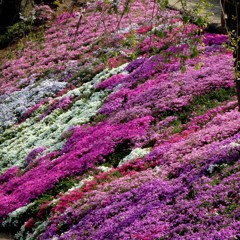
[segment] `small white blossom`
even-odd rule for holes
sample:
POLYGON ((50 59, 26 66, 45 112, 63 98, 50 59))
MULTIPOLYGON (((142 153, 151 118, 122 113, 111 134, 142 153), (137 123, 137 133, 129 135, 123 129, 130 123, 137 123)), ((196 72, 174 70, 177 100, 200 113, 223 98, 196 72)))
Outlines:
POLYGON ((136 148, 132 150, 131 153, 124 158, 120 161, 118 167, 129 161, 137 158, 141 158, 145 156, 150 153, 151 149, 152 148, 146 148, 142 149, 140 148, 136 148))

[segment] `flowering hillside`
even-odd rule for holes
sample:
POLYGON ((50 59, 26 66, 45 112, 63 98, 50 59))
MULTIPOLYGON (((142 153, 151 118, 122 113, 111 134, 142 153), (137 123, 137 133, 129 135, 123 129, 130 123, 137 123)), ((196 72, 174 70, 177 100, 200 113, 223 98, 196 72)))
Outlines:
POLYGON ((29 41, 1 66, 0 85, 0 231, 14 234, 14 239, 58 239, 94 240, 131 239, 140 240, 195 239, 240 239, 240 116, 235 95, 232 54, 224 45, 229 41, 225 35, 204 33, 198 26, 185 22, 178 12, 167 9, 161 11, 152 1, 133 1, 127 14, 121 14, 122 4, 119 10, 105 15, 102 10, 106 3, 97 2, 86 5, 84 11, 60 14, 38 40, 29 41), (196 47, 189 46, 189 41, 193 41, 196 47), (183 66, 181 55, 187 61, 183 66))

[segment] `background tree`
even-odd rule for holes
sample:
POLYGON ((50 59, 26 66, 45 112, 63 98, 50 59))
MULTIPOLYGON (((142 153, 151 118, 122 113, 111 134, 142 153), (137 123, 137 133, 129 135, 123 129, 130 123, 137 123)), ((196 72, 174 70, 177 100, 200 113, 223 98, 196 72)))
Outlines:
POLYGON ((240 110, 240 38, 239 40, 240 34, 240 4, 238 1, 234 0, 221 0, 220 3, 222 7, 222 19, 230 39, 232 48, 233 48, 234 65, 235 71, 235 77, 237 96, 238 100, 239 112, 240 110))

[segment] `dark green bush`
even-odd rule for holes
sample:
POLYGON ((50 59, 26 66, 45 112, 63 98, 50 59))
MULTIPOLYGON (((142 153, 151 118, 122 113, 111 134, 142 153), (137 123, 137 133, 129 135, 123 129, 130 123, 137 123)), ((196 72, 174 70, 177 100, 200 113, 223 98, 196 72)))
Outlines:
POLYGON ((31 31, 32 27, 32 22, 28 21, 25 22, 21 21, 14 24, 14 25, 9 27, 7 31, 2 35, 0 35, 0 49, 4 48, 5 47, 9 44, 16 41, 16 40, 25 36, 26 35, 31 31))

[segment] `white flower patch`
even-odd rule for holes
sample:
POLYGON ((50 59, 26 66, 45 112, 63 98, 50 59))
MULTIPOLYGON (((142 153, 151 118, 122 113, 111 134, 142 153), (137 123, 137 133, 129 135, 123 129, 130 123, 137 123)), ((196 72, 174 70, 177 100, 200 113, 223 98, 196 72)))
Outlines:
POLYGON ((81 99, 74 104, 71 109, 67 111, 62 113, 59 109, 57 109, 43 119, 43 121, 30 125, 26 128, 19 129, 19 132, 16 126, 13 129, 14 133, 14 137, 3 142, 0 146, 0 157, 3 161, 0 162, 0 168, 7 167, 11 167, 13 164, 24 168, 26 156, 34 149, 40 147, 46 147, 48 152, 54 151, 62 148, 65 141, 61 139, 62 133, 68 130, 73 126, 83 124, 89 121, 92 116, 95 116, 102 104, 107 95, 104 91, 94 93, 88 100, 81 99))
POLYGON ((124 73, 128 74, 126 73, 128 73, 125 69, 129 63, 126 63, 116 68, 110 69, 112 70, 106 69, 94 77, 92 81, 91 80, 91 84, 95 84, 93 85, 95 86, 100 83, 106 79, 111 77, 111 76, 121 73, 125 74, 124 73))
POLYGON ((211 175, 217 167, 218 169, 219 166, 223 167, 227 167, 229 165, 227 164, 210 164, 207 170, 211 175))
POLYGON ((231 149, 235 149, 240 148, 240 138, 238 142, 233 142, 229 144, 229 145, 231 149))
POLYGON ((158 31, 165 31, 169 29, 169 27, 173 27, 174 28, 182 26, 184 24, 180 21, 173 23, 167 23, 161 24, 155 27, 153 27, 151 31, 153 32, 158 31))
POLYGON ((25 228, 25 224, 20 227, 20 231, 15 234, 14 237, 16 239, 22 240, 26 240, 26 238, 22 236, 24 236, 24 233, 26 229, 25 228))
POLYGON ((42 232, 46 229, 47 223, 47 221, 43 221, 45 222, 37 222, 36 224, 38 223, 39 224, 35 229, 33 233, 29 232, 28 231, 26 236, 22 233, 26 233, 25 230, 25 226, 22 226, 22 231, 15 235, 16 240, 17 239, 26 240, 30 240, 35 239, 37 235, 41 232, 42 232))
POLYGON ((136 148, 132 150, 131 153, 124 158, 119 162, 118 167, 122 166, 125 163, 129 161, 137 158, 141 158, 146 156, 146 155, 150 153, 151 149, 152 148, 146 148, 142 149, 140 148, 136 148))
POLYGON ((132 30, 134 29, 135 30, 139 28, 139 25, 137 23, 133 23, 128 26, 124 28, 117 31, 118 34, 124 34, 128 33, 132 30))
POLYGON ((103 172, 107 172, 111 170, 112 168, 111 167, 103 166, 98 166, 98 169, 102 171, 103 172))
POLYGON ((101 91, 95 92, 94 85, 99 83, 109 77, 123 71, 127 64, 124 64, 118 68, 110 70, 106 70, 94 77, 91 81, 84 84, 77 89, 69 91, 65 96, 75 94, 82 98, 74 103, 71 108, 64 112, 60 109, 55 110, 41 121, 36 123, 33 118, 29 118, 23 123, 18 126, 14 126, 3 133, 6 135, 11 136, 0 144, 0 172, 3 172, 13 165, 21 167, 25 167, 26 163, 25 161, 28 154, 34 149, 40 147, 45 147, 46 149, 45 153, 55 151, 61 149, 66 140, 62 139, 62 134, 74 126, 83 124, 89 122, 90 118, 96 115, 108 94, 108 91, 101 91), (89 98, 84 98, 88 94, 89 98))
POLYGON ((7 217, 2 223, 2 226, 5 227, 9 225, 12 226, 18 226, 18 223, 19 215, 21 215, 27 211, 29 207, 33 206, 34 204, 35 203, 31 203, 27 205, 19 208, 12 212, 8 215, 8 219, 7 217))
POLYGON ((53 79, 48 79, 43 81, 39 85, 38 83, 32 84, 28 86, 20 91, 14 92, 10 94, 12 95, 6 96, 2 96, 0 100, 0 133, 3 132, 3 129, 10 126, 14 124, 18 121, 18 117, 23 117, 29 108, 37 104, 41 100, 47 97, 51 97, 56 93, 65 88, 67 83, 63 82, 53 81, 53 79))
POLYGON ((235 142, 231 142, 230 144, 220 146, 220 149, 229 149, 229 151, 236 150, 240 149, 240 139, 235 142))

